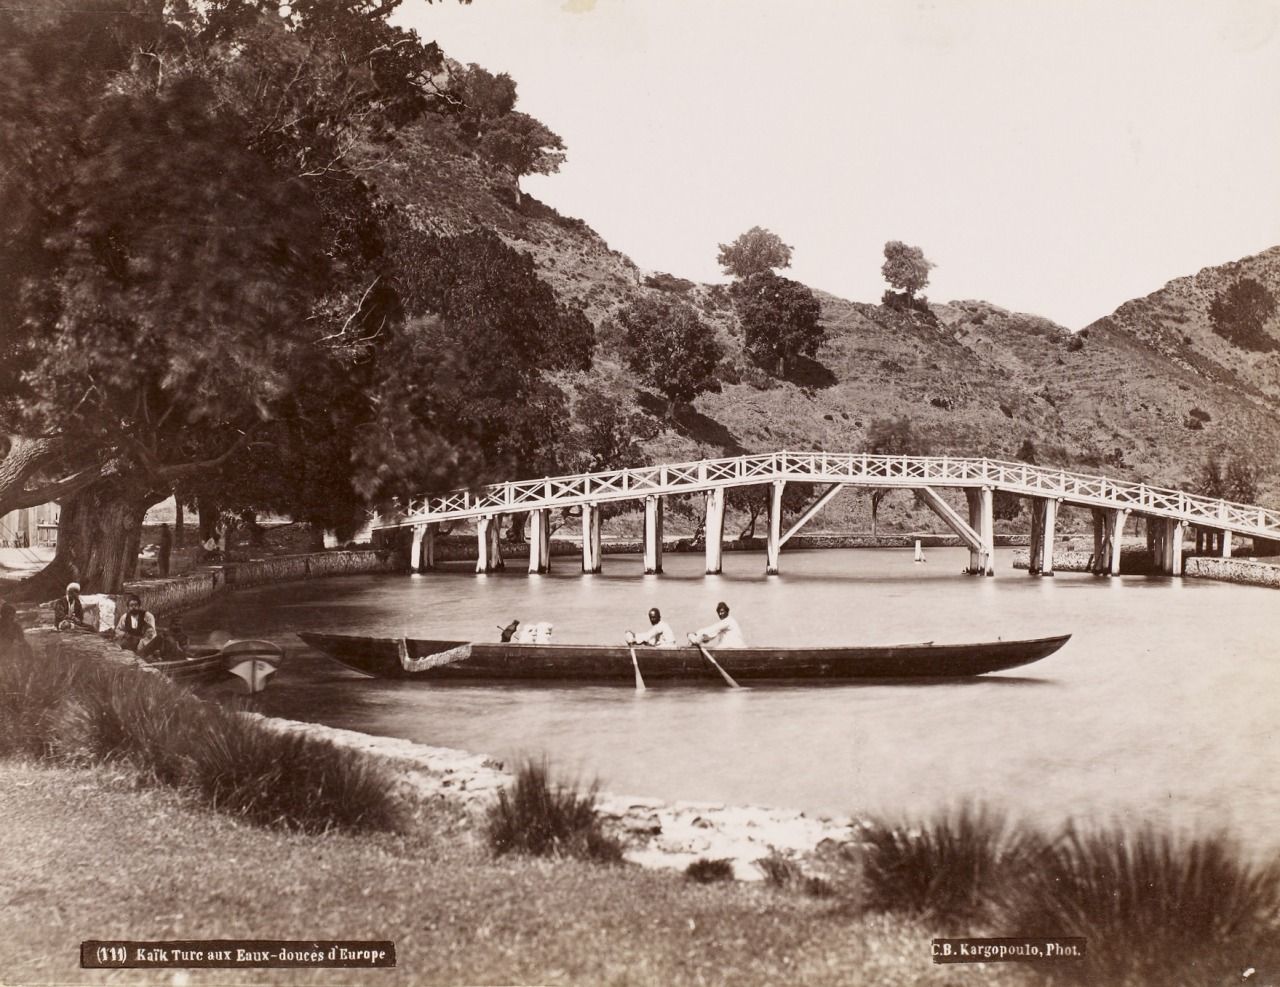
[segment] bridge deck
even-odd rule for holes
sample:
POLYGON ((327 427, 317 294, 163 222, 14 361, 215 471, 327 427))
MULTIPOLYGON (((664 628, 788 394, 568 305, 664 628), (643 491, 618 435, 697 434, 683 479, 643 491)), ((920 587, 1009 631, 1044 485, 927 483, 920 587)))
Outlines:
POLYGON ((984 487, 1024 496, 1054 498, 1073 505, 1123 510, 1251 536, 1280 539, 1280 511, 1207 497, 1188 492, 1047 467, 980 458, 888 456, 822 452, 778 452, 711 460, 638 467, 541 479, 513 481, 412 500, 400 517, 380 519, 375 528, 412 527, 429 523, 666 495, 696 493, 725 487, 793 481, 873 487, 984 487))

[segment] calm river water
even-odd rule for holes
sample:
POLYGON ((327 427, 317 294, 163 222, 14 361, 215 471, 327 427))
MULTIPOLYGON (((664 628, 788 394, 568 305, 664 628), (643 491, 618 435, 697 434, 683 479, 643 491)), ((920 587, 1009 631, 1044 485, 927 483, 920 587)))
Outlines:
POLYGON ((346 577, 242 592, 190 617, 190 628, 272 638, 289 648, 290 662, 256 704, 267 713, 495 755, 508 762, 545 753, 559 769, 620 793, 678 799, 785 806, 823 812, 916 816, 970 800, 1052 826, 1064 822, 1145 824, 1200 832, 1227 829, 1255 851, 1280 849, 1280 647, 1280 595, 1273 590, 1207 582, 1065 574, 1038 580, 1012 569, 1009 552, 998 552, 996 578, 961 577, 965 551, 935 548, 921 566, 905 550, 784 551, 781 576, 766 578, 761 554, 727 553, 721 577, 703 577, 701 555, 667 555, 662 577, 644 577, 637 557, 606 556, 604 574, 582 578, 574 559, 557 557, 555 574, 529 578, 517 562, 504 574, 477 577, 465 567, 419 576, 346 577), (653 687, 641 695, 622 687, 479 687, 382 681, 362 677, 304 648, 292 632, 305 629, 373 635, 493 640, 510 618, 552 621, 557 641, 612 643, 656 604, 679 634, 711 621, 719 599, 730 602, 750 643, 803 644, 949 642, 1073 633, 1064 650, 1032 666, 963 683, 768 687, 732 691, 717 685, 653 687))

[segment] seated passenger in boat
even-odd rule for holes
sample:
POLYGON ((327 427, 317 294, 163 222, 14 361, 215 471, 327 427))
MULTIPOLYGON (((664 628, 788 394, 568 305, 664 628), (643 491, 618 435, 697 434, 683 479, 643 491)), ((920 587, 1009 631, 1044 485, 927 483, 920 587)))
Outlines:
POLYGON ((515 643, 546 644, 551 643, 553 627, 551 623, 543 621, 535 623, 527 623, 519 630, 514 639, 515 643))
POLYGON ((690 634, 690 640, 713 647, 728 648, 742 648, 747 646, 737 619, 730 615, 730 609, 726 603, 720 602, 715 609, 719 618, 716 622, 690 634))
POLYGON ((676 647, 676 639, 673 629, 661 616, 659 609, 655 607, 649 610, 648 615, 651 627, 645 632, 637 636, 628 630, 626 637, 628 644, 636 644, 660 647, 676 647))

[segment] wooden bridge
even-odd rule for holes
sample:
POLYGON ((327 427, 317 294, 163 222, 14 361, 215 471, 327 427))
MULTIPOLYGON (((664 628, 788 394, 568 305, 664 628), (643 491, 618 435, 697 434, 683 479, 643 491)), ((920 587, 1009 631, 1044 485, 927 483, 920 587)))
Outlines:
POLYGON ((777 574, 781 548, 844 487, 911 489, 970 549, 969 573, 992 575, 994 540, 993 497, 999 491, 1029 499, 1031 510, 1030 573, 1052 576, 1056 519, 1061 504, 1093 511, 1095 572, 1118 574, 1123 525, 1131 513, 1147 518, 1148 539, 1158 571, 1181 575, 1184 536, 1189 525, 1214 542, 1223 557, 1231 555, 1232 535, 1280 540, 1280 511, 1196 495, 1186 492, 1028 464, 976 458, 890 456, 820 452, 777 452, 504 483, 415 500, 396 518, 379 518, 374 530, 412 528, 411 569, 434 568, 434 541, 438 524, 475 519, 478 547, 477 572, 487 572, 501 566, 499 533, 502 515, 528 514, 529 572, 546 572, 550 562, 550 513, 568 508, 581 508, 583 573, 601 571, 601 504, 628 500, 644 504, 644 572, 662 572, 663 497, 702 493, 705 497, 706 573, 720 573, 726 489, 760 484, 769 488, 765 571, 777 574), (785 531, 781 527, 783 490, 790 481, 826 486, 785 531), (956 510, 938 491, 947 488, 962 488, 968 511, 956 510))

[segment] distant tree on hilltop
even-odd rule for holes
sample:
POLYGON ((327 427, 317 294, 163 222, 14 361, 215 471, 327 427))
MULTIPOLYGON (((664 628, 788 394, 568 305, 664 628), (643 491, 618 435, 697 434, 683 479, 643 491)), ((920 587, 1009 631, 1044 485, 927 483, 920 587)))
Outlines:
POLYGON ((759 226, 755 226, 740 236, 731 244, 720 244, 717 260, 722 266, 724 273, 740 279, 790 266, 793 248, 783 243, 778 235, 759 226))
POLYGON ((714 370, 723 352, 711 330, 688 304, 679 301, 644 296, 622 309, 617 316, 625 331, 624 348, 628 366, 648 385, 660 391, 668 399, 668 416, 672 415, 679 404, 689 402, 715 385, 714 370))
POLYGON ((882 266, 882 273, 887 282, 893 287, 905 293, 908 306, 914 300, 916 293, 928 285, 929 272, 935 265, 925 258, 921 249, 896 240, 886 242, 884 249, 885 260, 882 266))
POLYGON ((1277 312, 1277 300, 1264 285, 1252 278, 1241 278, 1216 296, 1209 307, 1209 319, 1214 332, 1243 349, 1265 351, 1280 348, 1275 338, 1266 331, 1266 324, 1277 312))

